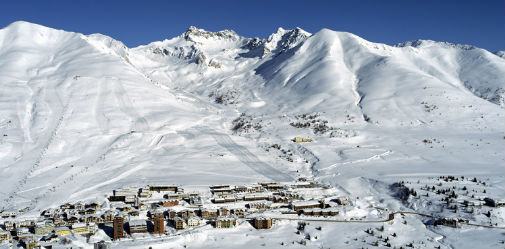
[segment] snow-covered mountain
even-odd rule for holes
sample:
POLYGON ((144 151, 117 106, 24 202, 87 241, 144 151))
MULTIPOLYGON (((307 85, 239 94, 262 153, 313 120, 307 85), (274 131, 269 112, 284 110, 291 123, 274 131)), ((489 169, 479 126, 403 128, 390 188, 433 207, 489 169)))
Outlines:
POLYGON ((0 209, 25 209, 33 213, 68 200, 97 198, 117 187, 167 182, 192 186, 223 183, 247 183, 265 180, 284 181, 307 175, 337 187, 348 194, 359 196, 374 188, 366 178, 389 182, 403 176, 452 174, 498 176, 503 183, 505 95, 505 60, 502 53, 494 54, 476 47, 424 40, 407 42, 393 46, 370 42, 350 33, 326 30, 311 34, 299 28, 288 30, 280 28, 266 39, 243 37, 230 30, 211 32, 192 27, 178 37, 130 49, 121 42, 100 34, 86 35, 58 30, 25 22, 16 22, 0 30, 0 175, 0 209), (290 142, 294 136, 314 138, 314 142, 301 144, 290 142))

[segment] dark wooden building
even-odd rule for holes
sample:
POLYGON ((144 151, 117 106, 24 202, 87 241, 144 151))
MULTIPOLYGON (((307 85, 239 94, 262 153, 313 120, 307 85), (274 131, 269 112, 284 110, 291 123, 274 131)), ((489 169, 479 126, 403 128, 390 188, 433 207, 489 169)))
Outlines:
POLYGON ((156 214, 155 213, 153 220, 154 229, 153 233, 156 234, 164 234, 164 219, 163 214, 158 214, 160 213, 156 214))
POLYGON ((118 216, 114 218, 113 225, 113 236, 114 240, 116 240, 124 237, 124 233, 123 226, 124 221, 123 217, 118 216))
POLYGON ((272 226, 272 220, 271 218, 263 217, 258 217, 253 220, 253 226, 257 229, 270 229, 272 226))

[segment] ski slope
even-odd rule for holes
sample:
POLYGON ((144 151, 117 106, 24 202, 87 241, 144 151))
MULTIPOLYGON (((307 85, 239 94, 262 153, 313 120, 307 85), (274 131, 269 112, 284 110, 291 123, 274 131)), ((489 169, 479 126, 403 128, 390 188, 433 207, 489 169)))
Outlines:
MULTIPOLYGON (((103 199, 104 194, 122 186, 168 183, 195 187, 216 184, 242 184, 263 181, 288 181, 302 177, 311 177, 340 189, 353 197, 370 196, 374 186, 363 178, 390 183, 406 177, 434 176, 451 174, 493 178, 498 185, 504 183, 505 58, 473 46, 423 40, 407 42, 393 46, 370 42, 350 33, 324 29, 311 35, 301 29, 287 30, 280 28, 266 39, 243 37, 230 30, 211 32, 192 27, 178 37, 133 48, 101 34, 86 35, 58 30, 26 22, 16 22, 0 30, 0 170, 0 210, 27 210, 26 215, 36 215, 42 210, 69 201, 103 199), (292 143, 294 137, 313 138, 313 143, 292 143)), ((374 200, 388 199, 389 192, 373 192, 374 200)), ((460 243, 450 236, 447 246, 460 243)))

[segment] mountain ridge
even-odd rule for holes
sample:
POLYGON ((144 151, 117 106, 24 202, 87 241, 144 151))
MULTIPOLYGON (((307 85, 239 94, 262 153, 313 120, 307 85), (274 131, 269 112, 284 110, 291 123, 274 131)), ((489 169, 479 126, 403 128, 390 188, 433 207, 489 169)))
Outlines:
POLYGON ((485 50, 422 41, 395 46, 371 42, 353 34, 325 29, 312 34, 299 29, 287 30, 279 29, 267 38, 244 38, 231 31, 211 32, 194 28, 174 38, 131 48, 108 36, 97 34, 86 35, 58 30, 24 22, 16 22, 0 31, 0 81, 4 90, 0 95, 0 129, 5 136, 0 139, 0 173, 9 180, 0 182, 2 207, 16 209, 28 208, 30 213, 69 199, 98 198, 105 192, 122 186, 152 182, 194 185, 227 183, 239 184, 270 180, 311 177, 334 186, 343 185, 358 178, 384 179, 393 174, 439 174, 453 171, 491 175, 500 172, 503 161, 503 120, 505 116, 503 97, 505 60, 485 50), (290 142, 295 137, 310 137, 314 142, 302 144, 290 142))

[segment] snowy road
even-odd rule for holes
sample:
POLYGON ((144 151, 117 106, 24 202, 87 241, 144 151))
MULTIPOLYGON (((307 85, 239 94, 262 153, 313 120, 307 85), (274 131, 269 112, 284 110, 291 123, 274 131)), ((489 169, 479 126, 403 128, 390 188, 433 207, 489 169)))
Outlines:
POLYGON ((240 160, 244 164, 256 172, 265 176, 275 181, 290 181, 294 180, 292 177, 285 173, 260 160, 257 156, 250 152, 247 148, 236 143, 232 140, 230 136, 222 133, 211 131, 210 133, 217 143, 222 147, 226 149, 240 160))

